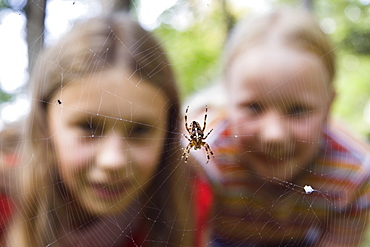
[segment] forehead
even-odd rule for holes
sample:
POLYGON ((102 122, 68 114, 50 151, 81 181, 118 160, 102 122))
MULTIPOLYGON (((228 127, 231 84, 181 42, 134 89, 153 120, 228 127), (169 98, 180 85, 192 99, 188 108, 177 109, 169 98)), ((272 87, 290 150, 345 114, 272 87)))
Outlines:
POLYGON ((109 70, 86 77, 77 79, 62 89, 61 96, 64 108, 75 109, 82 112, 112 116, 130 118, 142 115, 155 115, 166 106, 167 98, 161 90, 147 81, 142 80, 127 73, 123 73, 113 70, 109 70))
POLYGON ((280 45, 267 45, 253 48, 239 55, 230 67, 226 76, 229 90, 229 94, 234 95, 242 93, 245 95, 254 95, 258 93, 260 97, 281 97, 288 95, 298 98, 305 97, 310 94, 317 96, 326 96, 329 92, 329 77, 325 67, 320 59, 316 55, 303 51, 293 49, 280 45))

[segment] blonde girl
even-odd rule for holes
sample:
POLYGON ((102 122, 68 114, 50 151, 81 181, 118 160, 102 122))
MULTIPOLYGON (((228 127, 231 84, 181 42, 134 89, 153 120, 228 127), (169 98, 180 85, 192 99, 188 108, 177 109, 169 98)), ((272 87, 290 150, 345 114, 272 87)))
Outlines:
POLYGON ((369 168, 369 146, 349 132, 333 124, 330 120, 329 114, 331 105, 335 97, 335 91, 333 83, 335 72, 335 60, 334 51, 327 36, 323 33, 314 17, 305 10, 282 8, 241 21, 232 33, 225 48, 223 75, 224 96, 225 100, 221 110, 216 109, 212 103, 208 103, 210 120, 206 127, 214 130, 207 143, 212 147, 215 157, 204 167, 216 187, 213 234, 215 246, 358 246, 361 242, 368 222, 370 169, 369 168))
POLYGON ((180 162, 181 152, 179 145, 179 99, 171 67, 159 43, 126 14, 118 13, 107 17, 95 18, 76 25, 65 37, 41 54, 37 65, 30 79, 32 90, 32 105, 23 142, 24 146, 22 162, 17 179, 16 206, 13 222, 7 229, 4 244, 10 246, 199 246, 204 236, 197 234, 194 207, 194 177, 189 167, 180 162))

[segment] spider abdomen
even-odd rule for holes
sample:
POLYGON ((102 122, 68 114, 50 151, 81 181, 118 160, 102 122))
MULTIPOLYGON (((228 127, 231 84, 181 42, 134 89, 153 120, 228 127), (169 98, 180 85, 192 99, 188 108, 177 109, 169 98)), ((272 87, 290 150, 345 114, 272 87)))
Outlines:
POLYGON ((201 149, 202 145, 203 146, 206 152, 207 156, 207 163, 208 163, 211 154, 213 157, 213 153, 209 145, 205 142, 202 140, 205 140, 212 131, 213 130, 212 128, 204 138, 204 132, 206 128, 207 110, 207 105, 206 108, 206 113, 204 118, 204 122, 203 129, 197 121, 192 121, 188 127, 187 119, 187 115, 189 106, 188 106, 185 113, 185 127, 190 136, 191 137, 187 137, 184 133, 183 135, 189 142, 189 143, 186 147, 182 157, 185 158, 185 164, 187 161, 191 148, 194 148, 194 150, 201 149))

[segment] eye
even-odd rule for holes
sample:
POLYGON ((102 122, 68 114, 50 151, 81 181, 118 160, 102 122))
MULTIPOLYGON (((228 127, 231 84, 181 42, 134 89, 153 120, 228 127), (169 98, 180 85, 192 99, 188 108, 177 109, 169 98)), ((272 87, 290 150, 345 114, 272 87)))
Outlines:
POLYGON ((138 123, 139 124, 134 124, 129 130, 128 136, 130 137, 137 138, 141 138, 146 137, 151 133, 152 129, 152 127, 146 124, 142 124, 138 123))
POLYGON ((300 105, 294 105, 287 110, 287 115, 293 116, 296 117, 301 117, 305 115, 306 114, 307 114, 311 111, 308 107, 300 105))
POLYGON ((88 121, 84 120, 77 123, 76 124, 77 128, 79 128, 84 134, 85 135, 94 135, 94 136, 103 134, 103 128, 102 124, 99 123, 99 121, 87 120, 88 121))
POLYGON ((252 103, 247 103, 242 105, 243 110, 253 114, 258 114, 262 113, 264 109, 263 105, 260 104, 256 102, 250 102, 252 103))
POLYGON ((92 123, 91 123, 84 121, 80 121, 75 123, 74 124, 73 126, 81 131, 89 133, 92 132, 93 128, 93 127, 92 123))

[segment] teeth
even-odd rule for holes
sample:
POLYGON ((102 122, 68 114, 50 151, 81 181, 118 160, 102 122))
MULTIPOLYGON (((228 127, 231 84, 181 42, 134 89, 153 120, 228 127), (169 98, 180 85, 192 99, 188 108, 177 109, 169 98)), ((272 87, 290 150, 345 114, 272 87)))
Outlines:
POLYGON ((266 156, 268 158, 276 160, 285 160, 283 159, 290 157, 286 154, 274 153, 267 153, 266 156))
POLYGON ((121 191, 121 190, 125 188, 123 188, 117 185, 95 185, 97 186, 93 186, 99 189, 101 189, 111 192, 121 191))

